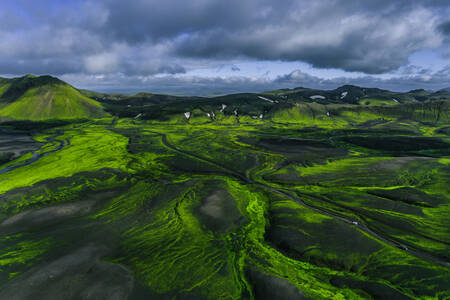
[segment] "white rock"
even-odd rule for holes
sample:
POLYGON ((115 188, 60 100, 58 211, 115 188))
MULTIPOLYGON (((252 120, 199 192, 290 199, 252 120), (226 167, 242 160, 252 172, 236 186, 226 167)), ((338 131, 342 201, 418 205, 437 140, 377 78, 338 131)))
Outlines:
POLYGON ((326 115, 329 116, 330 116, 330 112, 327 112, 326 115))
POLYGON ((226 107, 228 106, 224 104, 222 104, 222 109, 221 107, 220 112, 223 112, 226 107))
POLYGON ((273 103, 276 102, 272 100, 261 96, 258 96, 259 99, 263 100, 273 103))
POLYGON ((140 113, 133 118, 136 119, 142 116, 142 113, 140 113))
POLYGON ((261 119, 263 119, 263 114, 260 114, 259 117, 261 119))
POLYGON ((317 99, 325 99, 327 98, 321 95, 312 95, 314 96, 310 96, 309 98, 314 100, 317 99))
POLYGON ((206 113, 207 116, 210 117, 211 117, 211 114, 210 113, 206 113))
POLYGON ((239 115, 238 114, 238 112, 236 108, 234 111, 235 116, 239 115))
POLYGON ((341 98, 340 96, 341 99, 345 98, 348 94, 348 93, 349 92, 345 91, 341 93, 341 98))
POLYGON ((185 112, 184 115, 186 119, 190 119, 191 113, 189 112, 185 112))

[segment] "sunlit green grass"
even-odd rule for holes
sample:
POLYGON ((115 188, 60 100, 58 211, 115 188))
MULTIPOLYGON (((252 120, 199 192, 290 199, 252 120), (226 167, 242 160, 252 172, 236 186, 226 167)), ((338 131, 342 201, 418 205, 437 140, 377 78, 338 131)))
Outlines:
POLYGON ((99 117, 106 114, 103 110, 101 104, 91 99, 84 96, 72 87, 68 85, 55 84, 53 85, 46 85, 30 89, 13 102, 3 107, 0 107, 0 117, 18 120, 36 120, 59 119, 73 119, 99 117))
POLYGON ((365 99, 361 99, 359 102, 360 105, 375 106, 394 105, 399 104, 398 102, 392 99, 391 100, 379 99, 367 98, 363 98, 365 99))
POLYGON ((15 188, 31 185, 40 181, 60 177, 67 177, 80 172, 97 170, 103 168, 115 168, 127 170, 128 154, 126 151, 127 139, 120 135, 105 129, 95 127, 78 131, 66 131, 64 135, 59 138, 69 138, 70 144, 60 151, 51 154, 42 158, 36 162, 0 175, 0 194, 15 188))

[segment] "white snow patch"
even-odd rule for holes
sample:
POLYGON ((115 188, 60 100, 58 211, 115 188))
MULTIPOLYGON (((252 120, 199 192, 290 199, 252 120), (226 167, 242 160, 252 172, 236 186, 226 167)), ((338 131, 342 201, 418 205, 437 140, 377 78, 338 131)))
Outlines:
POLYGON ((346 91, 342 92, 341 95, 340 99, 341 99, 345 98, 348 94, 348 92, 346 91))
POLYGON ((220 112, 223 112, 226 107, 228 106, 224 104, 222 104, 222 109, 221 107, 220 112))
POLYGON ((309 98, 314 100, 317 99, 325 99, 327 98, 321 95, 312 95, 314 96, 310 96, 309 98))
POLYGON ((239 115, 238 114, 238 112, 236 108, 234 111, 235 116, 239 115))
POLYGON ((191 113, 189 112, 185 112, 184 115, 186 119, 190 119, 191 113))
POLYGON ((330 112, 327 112, 326 115, 329 116, 330 116, 330 112))
POLYGON ((133 118, 136 119, 142 116, 142 113, 140 113, 133 118))
POLYGON ((211 114, 210 113, 206 113, 207 117, 211 117, 211 114))
POLYGON ((399 103, 399 101, 397 99, 393 98, 391 99, 397 103, 399 103))
POLYGON ((258 96, 259 99, 267 101, 273 103, 275 103, 275 101, 261 96, 258 96))
POLYGON ((261 119, 263 119, 263 114, 260 114, 259 117, 261 119))

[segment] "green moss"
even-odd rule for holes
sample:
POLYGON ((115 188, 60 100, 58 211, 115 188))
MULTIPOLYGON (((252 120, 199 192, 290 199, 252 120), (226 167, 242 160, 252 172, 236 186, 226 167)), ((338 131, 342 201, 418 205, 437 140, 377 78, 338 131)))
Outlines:
POLYGON ((365 99, 361 99, 358 103, 361 105, 374 106, 394 105, 400 104, 398 102, 393 100, 394 99, 389 100, 381 99, 367 98, 363 98, 365 99))
POLYGON ((17 99, 0 109, 0 117, 18 120, 38 120, 61 119, 75 119, 97 117, 105 115, 102 108, 101 104, 91 99, 84 96, 71 86, 62 84, 51 84, 32 88, 28 90, 17 99))
MULTIPOLYGON (((40 240, 28 240, 22 241, 13 246, 8 247, 4 248, 0 251, 0 270, 9 267, 19 264, 28 264, 28 266, 32 265, 31 262, 36 260, 41 255, 50 249, 52 245, 51 239, 47 238, 40 240)), ((13 274, 14 276, 18 274, 13 274)))
POLYGON ((162 204, 162 207, 151 213, 150 218, 145 224, 138 224, 122 234, 125 252, 125 261, 130 264, 144 281, 157 292, 163 294, 172 293, 195 292, 212 299, 236 297, 239 293, 234 286, 234 278, 229 272, 230 267, 227 263, 227 253, 220 241, 216 241, 211 233, 203 231, 199 222, 192 212, 193 206, 197 203, 196 190, 189 188, 176 197, 162 204))
POLYGON ((325 164, 316 164, 310 167, 295 166, 295 170, 299 172, 303 176, 309 176, 328 173, 341 172, 345 170, 352 169, 358 170, 360 168, 364 166, 370 165, 377 162, 387 160, 390 158, 382 157, 374 157, 370 158, 349 158, 337 160, 330 161, 325 164))
POLYGON ((143 209, 143 206, 147 199, 152 196, 157 194, 160 188, 158 185, 148 183, 141 181, 129 189, 127 193, 125 193, 118 197, 113 199, 103 210, 93 217, 108 217, 114 219, 121 218, 128 215, 132 215, 137 213, 143 209))
MULTIPOLYGON (((56 228, 38 227, 27 235, 50 236, 48 244, 20 244, 24 237, 4 239, 5 270, 15 264, 26 265, 44 258, 53 238, 76 242, 81 246, 93 241, 115 246, 103 259, 129 267, 138 285, 160 298, 252 299, 258 295, 258 282, 249 270, 261 274, 273 282, 281 282, 313 299, 394 298, 399 295, 422 299, 447 296, 448 270, 433 261, 420 258, 387 242, 391 240, 436 257, 447 256, 448 219, 449 211, 448 163, 445 156, 435 152, 435 158, 421 157, 416 153, 371 149, 343 137, 371 137, 372 141, 409 136, 413 144, 420 135, 431 135, 433 124, 421 130, 418 121, 396 121, 394 117, 386 117, 375 107, 371 111, 359 106, 337 105, 302 104, 271 112, 262 120, 241 115, 239 124, 234 116, 217 114, 216 122, 207 118, 204 111, 192 109, 193 117, 188 122, 181 113, 163 122, 120 120, 109 130, 111 118, 57 128, 64 133, 57 138, 71 142, 62 149, 49 154, 33 163, 0 175, 1 217, 7 217, 21 212, 84 199, 96 199, 96 204, 89 216, 76 216, 56 228), (201 217, 206 205, 214 221, 208 223, 201 217), (219 230, 212 225, 223 220, 226 230, 219 230), (363 224, 386 239, 365 231, 363 224), (102 198, 95 193, 113 191, 102 198), (293 137, 297 142, 283 143, 293 137), (222 209, 229 213, 221 219, 222 209), (31 253, 33 248, 45 250, 31 253), (221 201, 233 202, 222 206, 221 201), (339 215, 348 221, 330 215, 339 215)), ((35 135, 36 141, 45 142, 55 131, 35 135)), ((40 150, 43 154, 56 148, 50 141, 40 150)), ((18 271, 12 268, 6 271, 16 280, 18 271)))
POLYGON ((82 131, 66 132, 64 137, 70 139, 70 146, 66 147, 62 150, 40 159, 36 162, 11 171, 7 173, 0 174, 0 194, 15 188, 31 185, 40 181, 62 176, 67 177, 80 172, 99 170, 103 168, 114 168, 127 170, 127 163, 129 159, 126 149, 127 143, 127 139, 120 135, 104 129, 94 127, 82 131), (22 176, 25 172, 28 176, 22 176))
MULTIPOLYGON (((7 89, 8 91, 8 89, 11 85, 11 83, 0 83, 0 98, 7 89)), ((2 103, 1 105, 0 103, 0 109, 1 107, 2 103)))

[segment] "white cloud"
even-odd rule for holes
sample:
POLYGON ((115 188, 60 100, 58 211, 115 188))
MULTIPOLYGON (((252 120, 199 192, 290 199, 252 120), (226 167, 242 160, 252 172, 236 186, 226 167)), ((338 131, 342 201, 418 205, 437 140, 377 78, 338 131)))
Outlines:
POLYGON ((102 53, 93 55, 84 58, 84 64, 85 68, 88 73, 112 73, 118 71, 119 64, 119 60, 118 56, 114 53, 102 53))

